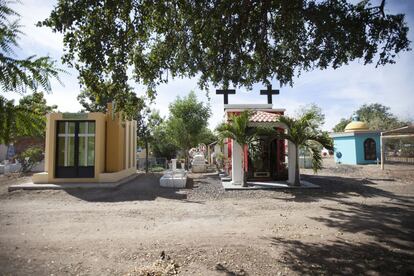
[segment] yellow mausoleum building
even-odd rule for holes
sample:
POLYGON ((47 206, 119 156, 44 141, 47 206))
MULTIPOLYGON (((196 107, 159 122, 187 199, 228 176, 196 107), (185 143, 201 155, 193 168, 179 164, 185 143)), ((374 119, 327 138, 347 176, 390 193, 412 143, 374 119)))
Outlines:
POLYGON ((134 120, 130 121, 122 119, 122 114, 113 112, 112 104, 108 104, 108 113, 52 113, 47 115, 45 151, 45 171, 32 176, 33 183, 39 184, 43 183, 98 182, 116 182, 136 173, 136 152, 137 138, 136 134, 137 124, 134 120))

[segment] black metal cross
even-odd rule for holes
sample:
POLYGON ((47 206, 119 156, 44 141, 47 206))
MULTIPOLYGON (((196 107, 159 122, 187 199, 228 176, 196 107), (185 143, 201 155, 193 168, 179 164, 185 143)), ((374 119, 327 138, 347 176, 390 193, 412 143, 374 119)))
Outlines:
POLYGON ((235 94, 236 92, 236 90, 232 89, 230 89, 225 90, 216 90, 216 94, 219 95, 221 94, 224 95, 224 104, 228 104, 228 95, 231 94, 235 94))
POLYGON ((272 104, 272 95, 276 95, 279 94, 279 90, 278 89, 276 90, 272 90, 272 85, 268 85, 266 90, 260 90, 260 95, 267 95, 267 98, 268 104, 272 104))

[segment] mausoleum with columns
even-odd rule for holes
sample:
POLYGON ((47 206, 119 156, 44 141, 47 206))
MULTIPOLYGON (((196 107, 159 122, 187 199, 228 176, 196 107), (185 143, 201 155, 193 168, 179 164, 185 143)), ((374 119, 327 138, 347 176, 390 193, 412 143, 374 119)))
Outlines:
POLYGON ((34 174, 32 178, 33 182, 38 184, 43 183, 88 182, 116 182, 136 173, 136 165, 137 125, 136 121, 125 120, 122 114, 114 112, 111 104, 109 104, 107 113, 96 112, 92 113, 52 113, 47 115, 45 150, 45 172, 34 174))
MULTIPOLYGON (((225 171, 231 178, 232 184, 237 185, 242 185, 244 172, 247 172, 247 181, 251 182, 258 181, 286 181, 289 183, 294 183, 296 158, 295 148, 293 144, 287 140, 275 139, 270 139, 269 137, 261 136, 253 150, 247 146, 243 149, 236 141, 228 138, 224 141, 224 166, 225 171), (244 158, 240 158, 243 154, 244 158)), ((286 127, 282 123, 278 122, 278 117, 285 114, 285 109, 281 108, 274 108, 272 102, 272 95, 278 94, 278 90, 273 90, 269 86, 267 90, 262 90, 260 94, 268 96, 268 104, 229 104, 228 101, 228 94, 234 94, 234 90, 231 90, 226 96, 226 90, 219 90, 217 94, 224 94, 224 113, 225 121, 229 121, 232 116, 236 116, 242 112, 248 110, 252 114, 249 119, 249 127, 253 128, 262 127, 273 128, 277 131, 282 132, 286 131, 286 127)))

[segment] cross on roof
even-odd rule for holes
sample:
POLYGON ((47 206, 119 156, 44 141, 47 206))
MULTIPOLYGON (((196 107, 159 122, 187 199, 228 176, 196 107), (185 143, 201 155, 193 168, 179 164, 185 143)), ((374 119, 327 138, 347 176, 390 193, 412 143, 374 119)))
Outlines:
POLYGON ((225 105, 228 104, 228 95, 230 94, 234 94, 237 92, 233 89, 228 89, 224 90, 216 90, 216 94, 219 95, 221 94, 224 95, 224 103, 225 105))
POLYGON ((272 95, 276 95, 279 94, 279 90, 278 89, 274 90, 272 90, 272 85, 268 85, 266 90, 260 90, 260 95, 267 95, 267 98, 268 104, 272 104, 272 95))

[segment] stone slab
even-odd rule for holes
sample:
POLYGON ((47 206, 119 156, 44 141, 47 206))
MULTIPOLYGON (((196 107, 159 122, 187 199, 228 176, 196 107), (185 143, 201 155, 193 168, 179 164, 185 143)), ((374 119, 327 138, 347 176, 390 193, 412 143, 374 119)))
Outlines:
POLYGON ((222 181, 223 188, 226 190, 248 190, 269 189, 312 189, 319 188, 321 187, 317 185, 306 181, 301 181, 302 186, 292 186, 287 183, 288 182, 282 181, 275 181, 263 182, 257 181, 251 182, 247 182, 248 186, 244 187, 240 185, 234 185, 232 182, 222 181))
POLYGON ((8 189, 9 192, 17 190, 55 190, 78 189, 108 189, 115 188, 132 180, 136 178, 138 174, 133 175, 129 176, 116 182, 112 182, 90 183, 69 183, 47 184, 35 184, 31 182, 19 184, 9 186, 8 189))
POLYGON ((179 171, 175 173, 169 171, 162 176, 159 181, 161 187, 172 188, 184 188, 186 187, 187 179, 187 173, 184 171, 179 171))

